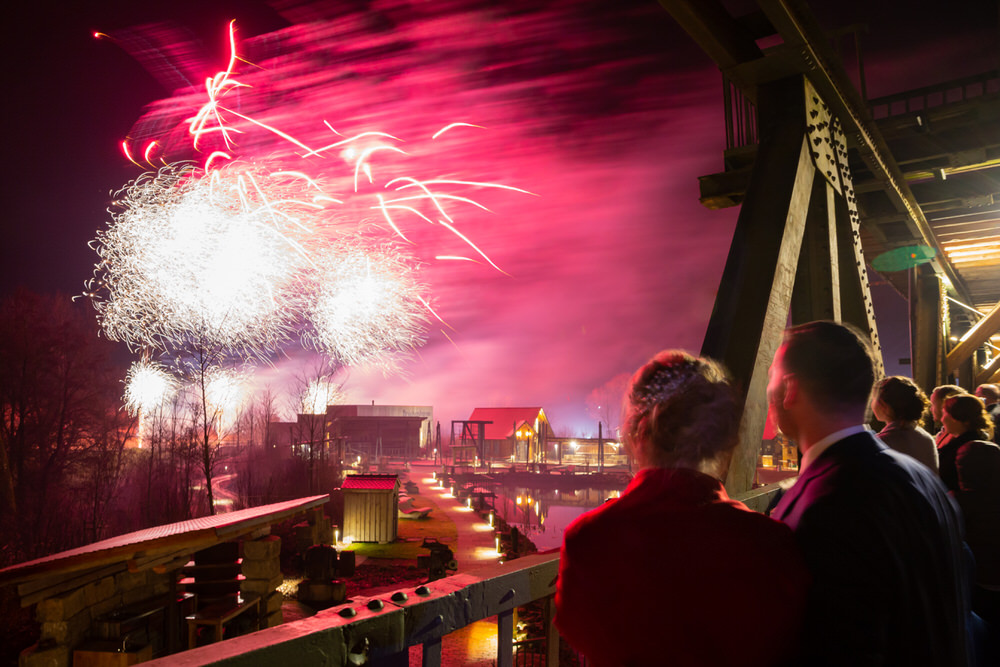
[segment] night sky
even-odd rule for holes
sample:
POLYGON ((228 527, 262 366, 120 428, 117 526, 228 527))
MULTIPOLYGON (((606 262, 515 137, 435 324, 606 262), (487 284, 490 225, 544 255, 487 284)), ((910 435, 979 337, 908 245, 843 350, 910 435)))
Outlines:
MULTIPOLYGON (((179 122, 193 109, 193 92, 172 90, 180 82, 196 83, 225 67, 227 23, 235 18, 242 52, 253 62, 268 61, 274 85, 257 87, 268 103, 256 109, 281 127, 308 136, 322 132, 324 119, 343 130, 377 129, 407 137, 423 137, 452 121, 485 126, 423 159, 420 168, 444 176, 495 180, 538 194, 490 196, 492 213, 465 217, 462 228, 509 276, 481 264, 428 262, 427 277, 451 341, 434 326, 401 377, 352 370, 345 388, 351 401, 433 405, 438 420, 465 419, 475 406, 541 405, 559 433, 596 431, 586 411, 587 394, 668 346, 699 350, 738 210, 708 211, 698 204, 697 176, 722 170, 723 129, 720 74, 656 2, 410 2, 387 0, 320 4, 326 21, 305 28, 308 9, 300 9, 294 26, 263 2, 99 2, 68 10, 59 3, 22 3, 8 22, 3 195, 6 205, 0 287, 5 295, 20 284, 39 292, 80 294, 97 257, 86 245, 107 222, 111 193, 142 172, 123 158, 118 144, 127 135, 149 131, 147 104, 170 99, 161 118, 179 122), (133 56, 137 36, 183 36, 192 48, 156 51, 146 64, 161 68, 156 77, 133 56), (323 68, 300 54, 322 52, 323 68), (113 39, 94 40, 93 31, 107 33, 113 39)), ((870 23, 864 42, 869 96, 877 96, 996 68, 997 8, 994 2, 907 3, 811 2, 826 27, 870 23)), ((888 372, 906 372, 894 362, 906 354, 905 303, 875 284, 888 372)), ((258 383, 279 386, 305 359, 301 355, 258 370, 258 383)), ((417 232, 422 253, 442 252, 449 242, 426 231, 417 232)), ((246 150, 277 150, 263 139, 247 139, 246 150)), ((178 146, 171 158, 191 157, 178 146)))

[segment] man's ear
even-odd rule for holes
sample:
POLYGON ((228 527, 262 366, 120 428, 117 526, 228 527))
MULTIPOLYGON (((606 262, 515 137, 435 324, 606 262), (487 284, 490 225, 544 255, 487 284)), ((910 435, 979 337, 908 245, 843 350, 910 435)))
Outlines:
POLYGON ((784 392, 782 404, 785 409, 788 409, 799 400, 799 390, 797 377, 793 375, 788 375, 783 379, 784 387, 784 392))

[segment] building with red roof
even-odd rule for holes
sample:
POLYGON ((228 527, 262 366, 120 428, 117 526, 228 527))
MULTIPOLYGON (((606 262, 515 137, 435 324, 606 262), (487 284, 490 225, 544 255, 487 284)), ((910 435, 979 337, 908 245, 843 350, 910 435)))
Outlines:
POLYGON ((398 528, 399 480, 397 474, 355 474, 346 476, 342 485, 344 501, 344 538, 348 537, 357 542, 365 542, 388 543, 396 540, 398 528))
POLYGON ((511 408, 475 408, 467 421, 452 423, 452 446, 457 449, 474 447, 481 460, 500 460, 534 462, 545 460, 548 439, 551 434, 551 428, 543 409, 539 407, 515 407, 511 408), (455 427, 462 424, 460 431, 455 427))

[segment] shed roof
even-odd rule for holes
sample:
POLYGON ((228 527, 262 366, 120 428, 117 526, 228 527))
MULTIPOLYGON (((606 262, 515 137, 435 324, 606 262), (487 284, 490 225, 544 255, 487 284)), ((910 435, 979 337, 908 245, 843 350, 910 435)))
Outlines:
POLYGON ((467 421, 491 421, 491 424, 486 424, 484 430, 484 439, 489 440, 501 440, 511 437, 516 427, 526 424, 533 430, 535 429, 535 420, 546 421, 541 407, 520 407, 516 408, 475 408, 467 421))
POLYGON ((346 476, 341 488, 347 490, 393 490, 397 487, 399 482, 397 474, 356 474, 346 476))
POLYGON ((299 513, 326 503, 329 499, 329 495, 320 495, 158 526, 122 535, 0 569, 0 584, 23 581, 40 576, 50 577, 76 571, 87 570, 115 563, 127 563, 132 568, 136 560, 160 554, 170 557, 180 557, 185 551, 191 553, 223 541, 231 541, 299 513))

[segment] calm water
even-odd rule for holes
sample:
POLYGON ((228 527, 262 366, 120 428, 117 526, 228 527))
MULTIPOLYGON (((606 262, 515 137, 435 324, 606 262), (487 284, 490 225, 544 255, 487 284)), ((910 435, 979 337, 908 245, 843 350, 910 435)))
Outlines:
POLYGON ((534 489, 497 485, 491 489, 497 494, 495 505, 498 513, 509 524, 516 527, 533 542, 540 551, 560 547, 562 540, 563 532, 574 519, 583 513, 603 503, 606 499, 617 496, 625 488, 589 488, 576 490, 534 489))

